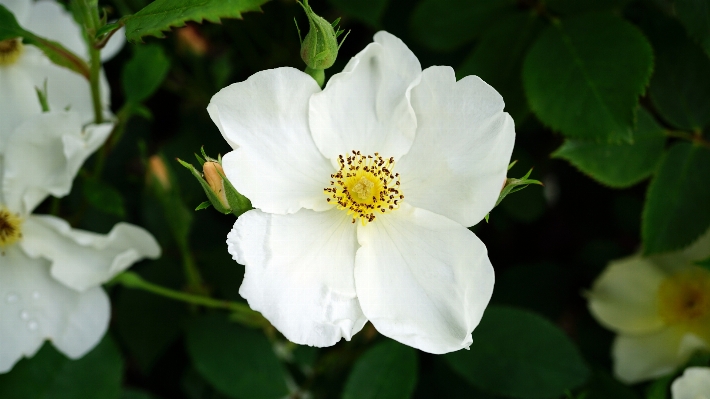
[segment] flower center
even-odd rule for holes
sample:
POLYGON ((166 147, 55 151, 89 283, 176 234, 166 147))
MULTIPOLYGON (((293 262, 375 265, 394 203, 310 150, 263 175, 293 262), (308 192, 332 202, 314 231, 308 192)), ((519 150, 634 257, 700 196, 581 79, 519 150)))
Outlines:
POLYGON ((352 151, 351 155, 340 155, 338 159, 339 169, 336 173, 331 175, 330 187, 324 189, 328 202, 336 202, 339 209, 347 210, 348 214, 353 214, 353 224, 359 217, 363 225, 376 219, 376 214, 382 214, 399 208, 399 204, 404 197, 399 190, 399 174, 391 172, 394 167, 394 158, 384 159, 377 152, 373 155, 363 155, 358 151, 352 151))
POLYGON ((702 338, 710 342, 710 271, 695 266, 689 269, 679 272, 663 280, 659 289, 659 309, 661 317, 669 324, 681 325, 702 338))
POLYGON ((0 66, 6 65, 10 65, 16 62, 19 58, 23 50, 23 46, 20 39, 10 39, 6 40, 0 41, 0 66))
POLYGON ((6 208, 0 205, 0 249, 13 244, 22 238, 21 227, 22 220, 19 215, 12 213, 6 208))

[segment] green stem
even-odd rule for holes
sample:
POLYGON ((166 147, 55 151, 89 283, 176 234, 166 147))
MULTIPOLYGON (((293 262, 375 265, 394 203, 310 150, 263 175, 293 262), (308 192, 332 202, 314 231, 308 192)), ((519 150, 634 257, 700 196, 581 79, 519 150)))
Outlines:
POLYGON ((710 149, 710 141, 706 140, 702 135, 701 132, 689 133, 690 132, 676 131, 666 130, 665 132, 666 136, 683 139, 691 142, 697 145, 705 147, 710 149))
POLYGON ((261 314, 252 310, 248 305, 241 303, 216 299, 204 296, 191 294, 166 288, 146 281, 136 273, 132 272, 124 272, 113 278, 112 283, 117 283, 123 285, 124 287, 143 290, 161 296, 187 303, 211 308, 224 309, 233 313, 232 320, 237 320, 249 326, 268 327, 269 323, 261 314))
POLYGON ((192 292, 201 293, 201 294, 205 293, 203 280, 188 245, 184 243, 179 245, 183 261, 184 270, 188 285, 188 289, 192 292))
POLYGON ((100 50, 95 48, 91 45, 89 48, 90 56, 90 66, 91 70, 90 75, 90 80, 92 101, 94 110, 94 114, 95 124, 103 123, 103 114, 101 97, 100 84, 101 63, 100 54, 100 50))
POLYGON ((314 78, 318 84, 322 89, 323 86, 325 81, 325 77, 324 70, 322 69, 313 69, 307 66, 304 72, 314 78))

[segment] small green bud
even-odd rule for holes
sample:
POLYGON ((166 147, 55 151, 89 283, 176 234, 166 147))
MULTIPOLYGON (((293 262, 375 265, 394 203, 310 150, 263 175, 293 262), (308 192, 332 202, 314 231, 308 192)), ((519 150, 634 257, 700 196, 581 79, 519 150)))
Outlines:
POLYGON ((305 11, 309 21, 309 31, 301 43, 301 57, 309 69, 314 70, 323 70, 332 66, 336 59, 340 45, 337 38, 344 32, 333 28, 338 23, 332 24, 314 13, 307 0, 303 2, 298 1, 305 11))

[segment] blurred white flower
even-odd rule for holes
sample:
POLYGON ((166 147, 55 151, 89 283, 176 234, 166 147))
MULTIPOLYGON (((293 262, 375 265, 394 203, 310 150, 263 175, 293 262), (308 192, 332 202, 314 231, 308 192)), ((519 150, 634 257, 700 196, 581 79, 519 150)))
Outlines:
POLYGON ((612 262, 594 283, 588 297, 590 311, 601 324, 617 333, 612 349, 614 372, 621 381, 634 383, 658 377, 672 372, 685 363, 695 351, 710 349, 710 271, 693 264, 710 256, 710 231, 691 246, 681 252, 645 257, 638 255, 612 262))
MULTIPOLYGON (((78 113, 82 123, 90 123, 94 118, 90 86, 88 80, 79 74, 54 64, 37 47, 30 45, 23 45, 19 39, 0 41, 0 110, 0 153, 3 152, 4 141, 22 122, 42 112, 35 88, 43 88, 46 80, 49 107, 53 112, 69 109, 78 113)), ((0 4, 8 8, 15 16, 22 27, 41 36, 58 42, 79 56, 88 60, 88 48, 85 42, 80 28, 69 13, 56 1, 0 0, 0 4)), ((107 60, 118 52, 126 41, 117 33, 102 51, 102 59, 107 60)), ((102 72, 100 81, 102 102, 107 115, 109 111, 110 90, 107 82, 102 72)))
POLYGON ((232 184, 258 208, 241 215, 228 237, 228 249, 235 259, 247 267, 240 294, 291 341, 314 346, 329 346, 358 332, 369 319, 381 334, 430 353, 444 353, 466 348, 492 294, 494 274, 485 245, 466 227, 476 224, 494 207, 504 181, 515 138, 513 119, 505 112, 502 96, 479 78, 471 75, 457 82, 452 67, 435 66, 422 71, 417 59, 401 40, 386 32, 378 32, 374 41, 348 63, 343 72, 334 75, 323 90, 307 74, 289 67, 258 72, 244 82, 233 84, 214 96, 207 110, 233 151, 223 157, 223 167, 232 184))
POLYGON ((46 338, 51 340, 55 347, 70 358, 81 357, 98 343, 107 330, 110 313, 109 299, 100 285, 144 257, 156 258, 161 251, 154 238, 144 229, 124 223, 117 224, 107 236, 74 229, 64 220, 52 216, 31 214, 34 208, 50 194, 57 197, 66 195, 70 190, 73 179, 84 160, 107 139, 113 124, 91 125, 82 130, 82 117, 74 112, 51 112, 38 115, 20 124, 6 140, 5 152, 0 154, 0 372, 7 372, 23 356, 33 356, 46 338))
POLYGON ((671 387, 672 399, 710 399, 710 368, 706 367, 690 367, 685 370, 683 375, 679 377, 672 383, 671 387))

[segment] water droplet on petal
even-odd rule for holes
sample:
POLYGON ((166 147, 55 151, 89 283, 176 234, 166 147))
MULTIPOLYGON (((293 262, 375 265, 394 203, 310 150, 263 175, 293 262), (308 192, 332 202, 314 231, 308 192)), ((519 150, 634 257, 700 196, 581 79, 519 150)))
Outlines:
POLYGON ((38 329, 39 326, 37 322, 33 320, 27 323, 27 326, 30 331, 34 331, 38 329))
POLYGON ((12 304, 18 302, 19 300, 20 299, 18 294, 13 293, 9 293, 6 297, 6 301, 8 304, 12 304))
POLYGON ((20 313, 20 317, 21 319, 26 321, 27 320, 30 318, 30 314, 26 310, 22 310, 20 313))

